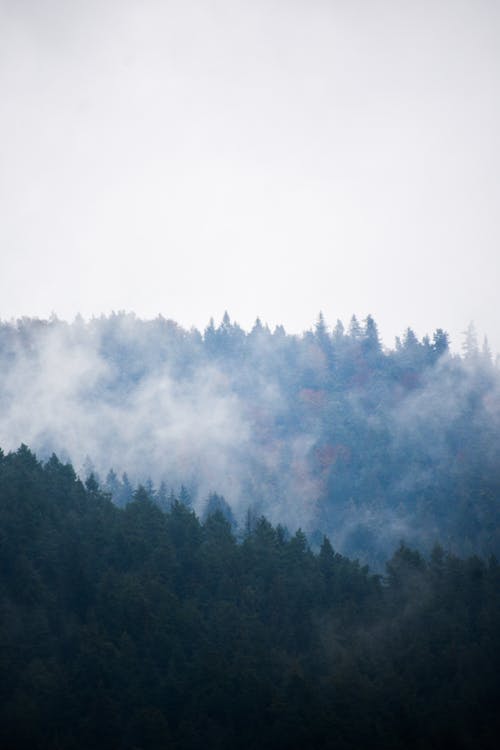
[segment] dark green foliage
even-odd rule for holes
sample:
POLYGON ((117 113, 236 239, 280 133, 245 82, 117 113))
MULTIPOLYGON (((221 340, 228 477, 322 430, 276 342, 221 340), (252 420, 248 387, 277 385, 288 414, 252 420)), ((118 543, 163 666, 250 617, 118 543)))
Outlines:
POLYGON ((0 456, 0 747, 36 750, 93 748, 260 749, 325 748, 497 748, 500 653, 500 569, 496 560, 460 559, 436 547, 428 558, 402 544, 388 563, 385 579, 334 551, 327 537, 314 556, 301 530, 291 536, 263 518, 253 520, 238 544, 220 498, 202 525, 187 504, 173 500, 164 513, 145 488, 139 488, 124 510, 115 506, 91 476, 83 486, 72 469, 54 456, 43 465, 24 445, 15 453, 0 456))
POLYGON ((231 509, 224 497, 219 495, 216 493, 211 493, 208 498, 204 510, 203 515, 204 519, 208 519, 211 515, 219 513, 228 521, 232 529, 236 528, 237 524, 231 509))

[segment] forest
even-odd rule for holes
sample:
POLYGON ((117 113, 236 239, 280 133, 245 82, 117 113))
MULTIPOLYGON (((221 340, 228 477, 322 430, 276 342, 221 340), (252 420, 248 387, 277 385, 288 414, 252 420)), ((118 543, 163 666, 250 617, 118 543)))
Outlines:
POLYGON ((162 510, 142 485, 124 507, 119 507, 91 474, 84 484, 71 465, 53 456, 42 462, 24 444, 14 452, 0 453, 0 746, 34 750, 96 748, 196 750, 200 749, 377 748, 390 749, 496 748, 500 720, 498 678, 500 667, 500 568, 495 557, 457 556, 437 545, 427 554, 400 543, 380 574, 336 551, 326 536, 313 552, 305 534, 250 514, 237 531, 221 498, 213 495, 201 520, 187 503, 172 493, 162 510))
POLYGON ((248 515, 302 530, 316 552, 326 534, 337 550, 382 572, 386 561, 401 541, 427 555, 437 543, 459 556, 500 554, 500 370, 485 342, 478 342, 472 325, 465 334, 460 354, 451 349, 448 335, 440 328, 421 339, 408 327, 392 348, 383 347, 374 318, 329 324, 321 314, 311 330, 292 336, 279 326, 272 331, 258 320, 248 333, 226 315, 217 326, 212 320, 204 331, 188 330, 160 316, 150 321, 122 312, 83 321, 23 319, 0 323, 0 446, 13 452, 24 442, 44 461, 55 452, 63 462, 71 462, 83 481, 92 473, 118 506, 126 506, 139 483, 161 508, 171 494, 188 498, 197 515, 203 516, 209 495, 221 496, 241 531, 248 515))

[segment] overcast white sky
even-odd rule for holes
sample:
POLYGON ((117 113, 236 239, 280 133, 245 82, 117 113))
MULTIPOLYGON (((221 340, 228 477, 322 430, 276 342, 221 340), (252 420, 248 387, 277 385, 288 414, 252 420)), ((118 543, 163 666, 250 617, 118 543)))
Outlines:
POLYGON ((243 326, 250 327, 256 316, 296 332, 311 326, 321 308, 328 322, 373 313, 387 344, 409 324, 420 337, 440 326, 449 330, 456 346, 470 319, 500 352, 499 282, 500 278, 500 2, 494 0, 165 0, 0 0, 0 317, 58 314, 62 318, 126 309, 149 318, 161 314, 204 329, 210 316, 220 318, 225 308, 243 326))

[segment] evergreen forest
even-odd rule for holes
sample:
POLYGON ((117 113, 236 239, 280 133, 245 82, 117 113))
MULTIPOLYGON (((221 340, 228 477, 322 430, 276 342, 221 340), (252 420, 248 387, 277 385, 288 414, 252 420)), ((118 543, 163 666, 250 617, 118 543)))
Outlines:
POLYGON ((204 749, 400 749, 496 749, 500 722, 498 676, 500 669, 500 569, 495 557, 457 556, 437 545, 427 554, 400 543, 380 574, 334 550, 326 535, 313 552, 305 534, 253 515, 236 531, 223 499, 212 494, 202 520, 182 498, 171 493, 163 510, 145 487, 138 486, 130 502, 120 508, 91 473, 84 484, 71 465, 53 455, 43 462, 26 445, 0 456, 0 747, 8 749, 44 750, 94 748, 199 750, 204 749))

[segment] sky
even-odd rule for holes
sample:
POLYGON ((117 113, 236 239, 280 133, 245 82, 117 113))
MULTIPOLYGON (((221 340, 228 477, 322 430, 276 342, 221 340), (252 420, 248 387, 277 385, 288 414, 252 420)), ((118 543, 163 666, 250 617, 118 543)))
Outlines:
POLYGON ((321 309, 328 324, 373 314, 387 346, 410 325, 420 337, 442 326, 459 349, 464 329, 474 320, 480 338, 487 333, 493 351, 500 352, 500 316, 497 291, 500 279, 500 3, 492 0, 164 0, 0 0, 0 318, 56 315, 67 320, 127 309, 149 319, 160 314, 201 330, 225 311, 248 330, 257 316, 270 325, 283 324, 289 333, 311 328, 321 309))

